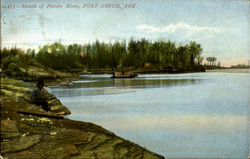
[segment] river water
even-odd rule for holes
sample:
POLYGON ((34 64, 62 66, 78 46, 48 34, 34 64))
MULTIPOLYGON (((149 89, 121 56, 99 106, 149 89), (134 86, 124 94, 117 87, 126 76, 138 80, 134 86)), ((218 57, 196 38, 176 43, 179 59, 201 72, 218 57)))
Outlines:
POLYGON ((249 154, 249 120, 248 116, 249 108, 249 73, 233 73, 209 72, 207 73, 169 74, 139 74, 138 78, 130 79, 112 79, 110 74, 100 75, 83 75, 84 79, 76 81, 69 85, 48 87, 48 91, 57 96, 61 101, 65 105, 71 110, 72 114, 69 118, 88 122, 92 122, 101 126, 113 132, 117 135, 136 143, 143 147, 165 156, 167 158, 242 158, 246 159, 249 154))

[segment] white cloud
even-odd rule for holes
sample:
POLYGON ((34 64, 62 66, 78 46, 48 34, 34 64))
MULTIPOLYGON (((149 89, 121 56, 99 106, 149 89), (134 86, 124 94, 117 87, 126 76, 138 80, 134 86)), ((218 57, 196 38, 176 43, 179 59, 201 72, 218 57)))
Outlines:
POLYGON ((166 32, 171 33, 181 30, 183 30, 187 32, 189 34, 191 34, 195 32, 207 32, 218 33, 222 33, 226 31, 226 30, 219 28, 214 27, 198 26, 194 26, 181 22, 176 23, 178 24, 170 24, 166 26, 162 27, 158 27, 152 26, 145 24, 137 26, 137 29, 143 31, 153 33, 162 33, 166 32))

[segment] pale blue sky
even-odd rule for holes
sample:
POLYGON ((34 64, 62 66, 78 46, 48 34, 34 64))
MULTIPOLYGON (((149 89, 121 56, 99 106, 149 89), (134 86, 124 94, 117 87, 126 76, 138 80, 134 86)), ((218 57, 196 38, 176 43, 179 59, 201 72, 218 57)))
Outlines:
POLYGON ((179 43, 185 44, 192 40, 201 44, 203 49, 203 57, 214 56, 224 65, 243 63, 247 64, 249 57, 249 35, 250 5, 248 0, 122 0, 41 0, 2 0, 2 7, 6 4, 16 5, 16 9, 1 9, 2 15, 1 22, 2 30, 2 46, 10 47, 15 45, 24 49, 31 48, 37 48, 42 45, 55 42, 60 40, 64 44, 78 43, 82 44, 95 41, 95 39, 106 42, 117 40, 128 40, 132 37, 135 39, 145 38, 151 40, 170 40, 179 43), (123 6, 127 3, 136 4, 135 8, 124 9, 116 8, 101 8, 101 4, 119 4, 123 6), (81 8, 83 4, 98 4, 97 8, 88 8, 73 9, 65 8, 66 4, 78 4, 81 8), (57 9, 50 9, 46 8, 48 4, 54 4, 63 5, 63 8, 57 9), (30 5, 35 4, 37 8, 33 9, 28 9, 18 8, 24 4, 30 5), (43 9, 38 9, 41 4, 45 5, 43 9))

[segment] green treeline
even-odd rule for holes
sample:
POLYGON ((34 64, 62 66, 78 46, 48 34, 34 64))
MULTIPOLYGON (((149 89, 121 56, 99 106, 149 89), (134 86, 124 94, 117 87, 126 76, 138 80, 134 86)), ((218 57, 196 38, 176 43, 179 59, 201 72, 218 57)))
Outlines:
POLYGON ((82 45, 76 44, 65 46, 58 42, 51 45, 46 45, 40 48, 39 52, 36 56, 36 59, 41 63, 50 67, 54 69, 60 70, 64 70, 84 67, 88 69, 104 69, 104 68, 113 70, 118 69, 131 69, 133 70, 141 68, 169 69, 189 69, 201 64, 203 58, 199 55, 201 55, 202 49, 200 45, 195 42, 191 42, 187 45, 180 45, 176 46, 175 43, 168 41, 159 41, 151 42, 145 39, 137 40, 132 39, 127 43, 124 41, 120 42, 108 43, 100 42, 97 40, 91 44, 86 44, 82 45))
POLYGON ((155 41, 153 42, 145 39, 137 40, 132 39, 128 42, 125 41, 110 43, 99 42, 97 39, 95 42, 81 45, 80 44, 62 45, 61 42, 56 42, 50 45, 45 45, 39 48, 38 53, 30 49, 25 52, 23 50, 15 48, 9 49, 5 48, 1 50, 1 69, 9 71, 18 70, 20 65, 25 69, 29 65, 36 63, 57 70, 68 72, 75 70, 87 70, 100 69, 117 70, 148 71, 174 70, 185 71, 200 71, 204 69, 201 63, 203 59, 201 56, 202 49, 200 44, 192 41, 188 44, 184 45, 177 45, 173 42, 169 41, 155 41))

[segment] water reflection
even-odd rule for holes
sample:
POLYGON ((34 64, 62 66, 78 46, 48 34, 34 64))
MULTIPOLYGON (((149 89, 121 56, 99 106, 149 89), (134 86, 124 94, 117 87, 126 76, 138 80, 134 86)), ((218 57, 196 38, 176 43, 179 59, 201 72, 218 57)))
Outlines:
POLYGON ((117 79, 113 80, 113 86, 118 87, 127 87, 140 88, 144 88, 161 87, 168 87, 178 85, 195 84, 200 83, 201 80, 199 79, 146 79, 140 78, 135 80, 125 79, 117 79))
MULTIPOLYGON (((171 87, 180 85, 197 84, 198 84, 204 80, 206 79, 204 79, 199 78, 190 76, 182 77, 184 76, 160 75, 141 75, 137 78, 129 79, 131 78, 119 79, 115 79, 109 78, 112 76, 108 74, 104 74, 106 75, 89 75, 83 76, 84 80, 75 81, 70 85, 63 86, 57 87, 59 88, 53 87, 53 92, 52 93, 56 94, 60 97, 67 96, 78 96, 99 95, 110 94, 110 95, 114 94, 125 93, 134 91, 136 91, 132 89, 143 88, 148 88, 171 87)), ((49 87, 49 89, 52 88, 52 87, 49 87)))

